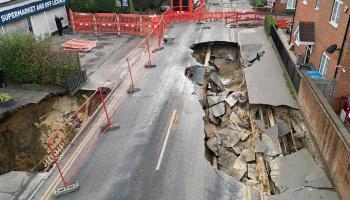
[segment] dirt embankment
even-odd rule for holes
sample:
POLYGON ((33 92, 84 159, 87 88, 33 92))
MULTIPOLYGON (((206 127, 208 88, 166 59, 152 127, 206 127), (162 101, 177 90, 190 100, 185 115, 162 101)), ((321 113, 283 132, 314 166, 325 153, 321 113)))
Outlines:
POLYGON ((21 171, 42 171, 51 167, 50 159, 47 159, 50 152, 47 147, 47 137, 60 130, 59 135, 60 140, 55 149, 60 154, 67 145, 74 137, 82 125, 87 119, 96 109, 99 103, 99 97, 92 98, 87 110, 83 109, 78 115, 71 120, 67 121, 68 117, 80 107, 86 99, 89 93, 79 93, 74 96, 64 96, 50 97, 37 104, 31 104, 17 111, 9 116, 0 123, 0 175, 14 170, 21 171))

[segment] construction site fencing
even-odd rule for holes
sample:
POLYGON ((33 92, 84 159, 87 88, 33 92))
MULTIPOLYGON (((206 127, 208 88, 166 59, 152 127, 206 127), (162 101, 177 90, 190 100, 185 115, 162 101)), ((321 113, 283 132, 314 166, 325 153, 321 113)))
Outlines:
POLYGON ((72 27, 74 32, 107 33, 122 35, 121 34, 146 36, 152 32, 156 27, 161 30, 154 31, 153 34, 164 33, 164 28, 168 28, 171 23, 181 21, 223 21, 227 23, 233 23, 243 21, 261 21, 265 18, 260 13, 254 12, 224 12, 218 11, 210 12, 204 11, 206 5, 204 5, 197 8, 196 12, 174 11, 168 10, 161 15, 149 15, 127 14, 99 13, 94 14, 90 13, 84 13, 70 12, 72 27))
MULTIPOLYGON (((162 16, 159 22, 155 24, 153 29, 145 37, 119 64, 116 64, 115 69, 111 72, 109 77, 100 85, 96 91, 92 91, 90 96, 85 100, 77 110, 65 118, 64 122, 53 130, 47 133, 46 143, 47 145, 47 156, 42 160, 41 164, 48 170, 53 166, 55 166, 61 178, 64 187, 67 187, 74 179, 82 166, 86 161, 105 131, 108 131, 113 125, 123 107, 126 102, 127 98, 131 95, 133 91, 137 91, 137 87, 138 83, 142 78, 147 70, 147 68, 152 66, 152 60, 155 54, 158 52, 161 38, 159 36, 160 24, 164 24, 164 19, 162 16), (60 160, 65 153, 66 146, 73 145, 82 132, 87 132, 93 136, 90 137, 92 141, 90 145, 86 145, 85 149, 71 168, 66 167, 69 165, 61 167, 60 160), (65 137, 68 132, 75 136, 74 139, 65 137), (121 74, 126 74, 122 77, 118 76, 121 74)), ((96 14, 92 17, 99 20, 100 26, 105 19, 110 20, 109 16, 104 14, 96 14)), ((138 17, 130 16, 122 22, 127 23, 125 20, 135 21, 138 17)), ((108 32, 112 30, 112 26, 108 29, 104 26, 103 31, 108 32)), ((82 17, 85 21, 88 18, 82 17)), ((85 15, 90 17, 92 15, 85 15)))

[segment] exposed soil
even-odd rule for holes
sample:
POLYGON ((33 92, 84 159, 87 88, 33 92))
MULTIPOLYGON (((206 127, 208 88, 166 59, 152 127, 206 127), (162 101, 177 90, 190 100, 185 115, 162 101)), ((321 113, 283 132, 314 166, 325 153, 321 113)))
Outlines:
POLYGON ((37 104, 31 104, 13 113, 5 119, 0 122, 0 175, 14 170, 21 171, 40 171, 49 169, 52 163, 47 160, 50 152, 47 145, 47 136, 53 137, 54 134, 59 134, 52 143, 57 156, 62 152, 67 145, 79 131, 81 126, 96 109, 100 102, 98 96, 91 99, 87 109, 83 109, 74 117, 68 121, 67 118, 79 108, 91 93, 81 92, 74 96, 63 96, 49 97, 37 104), (60 138, 59 142, 56 138, 60 138))

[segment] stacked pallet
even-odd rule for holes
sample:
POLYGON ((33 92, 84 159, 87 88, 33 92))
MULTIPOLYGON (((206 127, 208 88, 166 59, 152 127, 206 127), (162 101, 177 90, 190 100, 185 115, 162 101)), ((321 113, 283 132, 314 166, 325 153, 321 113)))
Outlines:
POLYGON ((97 43, 97 41, 84 40, 72 39, 62 44, 61 46, 64 50, 80 52, 87 52, 96 47, 97 43))

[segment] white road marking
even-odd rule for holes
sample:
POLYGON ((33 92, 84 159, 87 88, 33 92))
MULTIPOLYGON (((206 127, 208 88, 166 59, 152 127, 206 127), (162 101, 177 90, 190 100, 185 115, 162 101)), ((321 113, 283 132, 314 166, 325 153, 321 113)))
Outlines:
POLYGON ((170 133, 172 125, 174 121, 176 114, 177 111, 175 109, 172 115, 170 123, 168 127, 166 135, 161 151, 158 161, 156 168, 156 170, 157 172, 160 168, 163 157, 167 143, 167 142, 169 138, 170 133))

